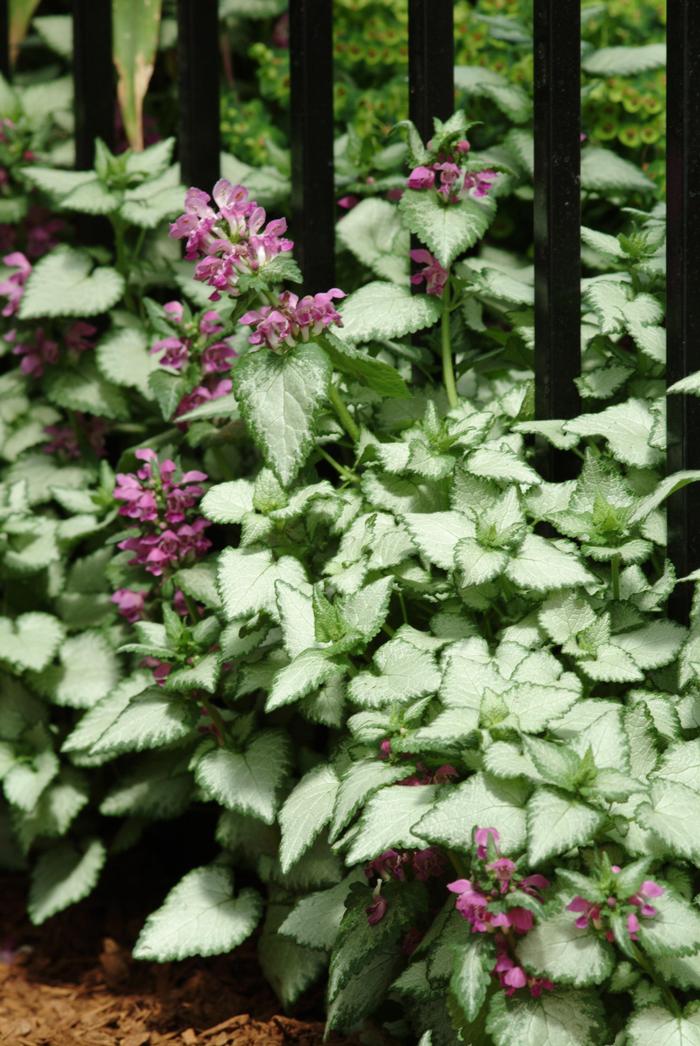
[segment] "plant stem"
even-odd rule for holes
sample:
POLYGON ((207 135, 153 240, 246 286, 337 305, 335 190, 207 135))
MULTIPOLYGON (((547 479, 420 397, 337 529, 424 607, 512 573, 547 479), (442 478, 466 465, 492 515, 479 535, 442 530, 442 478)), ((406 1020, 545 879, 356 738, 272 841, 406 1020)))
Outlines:
POLYGON ((611 574, 612 598, 617 601, 620 599, 620 554, 615 554, 611 560, 611 574))
POLYGON ((652 964, 648 963, 645 957, 643 957, 640 949, 635 947, 634 950, 634 956, 636 963, 640 966, 662 993, 667 1006, 676 1017, 680 1017, 682 1013, 681 1008, 673 993, 669 987, 656 973, 652 964))
POLYGON ((351 470, 347 468, 340 463, 321 446, 317 446, 317 450, 320 454, 339 474, 342 478, 349 482, 355 483, 359 483, 359 477, 351 470))
POLYGON ((331 385, 329 389, 329 398, 334 409, 342 426, 354 443, 358 443, 360 436, 360 430, 349 411, 339 391, 336 386, 331 385))
POLYGON ((450 322, 450 307, 449 284, 443 292, 442 301, 441 333, 442 367, 444 384, 450 408, 453 409, 459 405, 459 399, 456 387, 452 356, 450 322))
POLYGON ((217 743, 220 747, 224 745, 224 740, 225 726, 222 718, 219 712, 209 701, 200 696, 200 704, 211 720, 214 728, 217 743))

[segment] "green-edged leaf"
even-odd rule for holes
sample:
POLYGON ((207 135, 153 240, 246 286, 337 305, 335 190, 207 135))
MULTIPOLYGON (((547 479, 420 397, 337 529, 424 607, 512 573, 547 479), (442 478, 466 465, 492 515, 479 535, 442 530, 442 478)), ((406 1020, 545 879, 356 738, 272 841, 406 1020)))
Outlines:
POLYGON ((346 910, 345 901, 352 883, 364 879, 362 871, 357 870, 331 888, 313 893, 299 901, 280 927, 279 932, 293 938, 299 943, 307 947, 329 951, 333 948, 346 910))
POLYGON ((198 706, 193 702, 178 698, 159 689, 153 689, 133 697, 127 706, 91 747, 91 752, 95 754, 107 752, 116 754, 127 751, 140 751, 172 744, 190 736, 196 725, 199 717, 198 706))
POLYGON ((51 615, 40 612, 31 612, 20 616, 14 620, 7 618, 0 618, 0 659, 7 662, 17 669, 40 671, 51 661, 64 636, 64 628, 60 621, 51 615))
POLYGON ((583 189, 601 194, 611 193, 650 193, 655 190, 654 183, 646 177, 638 166, 610 150, 590 145, 583 148, 581 158, 581 185, 583 189))
POLYGON ((247 512, 253 511, 253 484, 248 480, 240 479, 214 485, 205 494, 201 501, 200 506, 203 515, 214 522, 222 524, 231 523, 240 524, 247 512))
POLYGON ((312 950, 280 934, 279 930, 290 910, 289 905, 271 903, 268 907, 262 933, 258 942, 258 956, 263 973, 285 1008, 292 1006, 303 992, 316 980, 321 976, 326 966, 326 958, 316 950, 312 950))
POLYGON ((330 766, 320 765, 306 774, 289 795, 279 814, 279 821, 282 833, 282 841, 280 849, 280 860, 282 871, 286 873, 309 848, 329 821, 332 815, 338 786, 338 779, 330 766))
POLYGON ((526 791, 516 783, 497 780, 485 773, 478 773, 466 781, 451 789, 448 795, 438 801, 433 808, 416 827, 416 833, 433 843, 440 844, 465 852, 471 852, 473 828, 485 826, 494 827, 499 831, 501 850, 505 853, 516 853, 522 850, 526 839, 526 825, 524 805, 526 791))
POLYGON ((117 685, 111 689, 109 693, 83 716, 64 742, 62 750, 68 752, 86 750, 96 744, 105 732, 128 706, 132 697, 141 693, 152 685, 152 677, 149 672, 140 671, 124 679, 117 685))
POLYGON ((120 299, 124 288, 123 277, 114 269, 106 266, 94 268, 92 260, 88 254, 67 246, 59 246, 39 260, 34 267, 25 287, 19 315, 23 321, 42 317, 93 316, 108 310, 120 299))
POLYGON ((64 843, 55 846, 41 855, 33 869, 28 904, 28 909, 32 922, 37 925, 88 895, 97 881, 106 857, 105 848, 99 840, 95 839, 89 843, 84 851, 77 850, 72 844, 64 843))
POLYGON ((99 369, 108 380, 119 386, 133 387, 150 399, 153 394, 149 384, 149 377, 158 367, 156 360, 148 351, 148 344, 145 334, 139 329, 129 327, 113 329, 101 339, 97 347, 95 355, 99 369))
POLYGON ((275 816, 279 789, 288 771, 289 759, 289 745, 284 735, 275 731, 267 731, 258 735, 243 752, 235 752, 222 748, 216 748, 204 754, 199 760, 195 768, 195 775, 197 782, 207 796, 214 799, 227 809, 255 816, 267 824, 273 824, 275 816))
POLYGON ((377 197, 371 197, 360 201, 337 225, 337 235, 341 244, 381 278, 397 283, 407 283, 409 274, 409 238, 401 223, 397 208, 388 201, 377 197))
POLYGON ((644 950, 654 958, 675 955, 679 956, 692 955, 700 946, 700 911, 665 888, 664 895, 654 899, 653 906, 658 914, 652 918, 640 920, 639 940, 644 950))
POLYGON ((49 694, 54 703, 75 708, 90 708, 111 692, 118 680, 119 663, 116 654, 102 634, 96 631, 88 630, 67 639, 59 649, 60 665, 47 667, 40 676, 39 687, 49 694))
POLYGON ((335 330, 336 337, 351 343, 370 342, 376 340, 400 338, 433 325, 441 315, 439 301, 434 297, 412 294, 410 288, 387 282, 376 281, 367 284, 349 296, 338 309, 342 313, 343 327, 335 330))
POLYGON ((575 915, 565 910, 538 923, 517 945, 517 956, 529 972, 577 987, 602 983, 613 970, 613 949, 607 942, 590 929, 579 929, 575 924, 575 915))
POLYGON ((456 951, 452 976, 450 982, 450 989, 469 1023, 475 1021, 484 1002, 491 980, 493 964, 493 952, 487 941, 476 936, 466 945, 456 951))
POLYGON ((162 0, 114 0, 112 13, 113 31, 113 58, 118 78, 117 92, 125 131, 130 145, 135 151, 143 150, 143 102, 153 71, 158 43, 162 0))
POLYGON ((219 557, 218 584, 225 613, 231 621, 264 610, 276 618, 277 612, 275 585, 277 581, 284 581, 296 588, 301 588, 306 584, 303 567, 298 560, 285 556, 275 562, 270 551, 254 551, 228 548, 219 557))
POLYGON ((373 660, 379 674, 370 671, 359 672, 353 679, 348 689, 348 695, 352 701, 361 706, 375 708, 395 702, 405 703, 412 699, 436 691, 439 686, 441 676, 432 652, 420 649, 398 636, 378 649, 373 660))
POLYGON ((269 712, 307 696, 324 684, 338 677, 342 670, 330 660, 326 651, 317 649, 308 649, 303 651, 288 665, 282 668, 275 676, 265 710, 269 712))
POLYGON ((528 802, 528 852, 530 861, 534 866, 556 854, 563 853, 576 846, 589 843, 605 819, 600 812, 573 798, 550 788, 541 788, 536 791, 528 802))
POLYGON ((260 918, 262 906, 258 893, 251 889, 245 889, 235 897, 229 869, 213 865, 193 869, 168 894, 162 906, 148 917, 134 948, 134 958, 158 962, 175 961, 194 955, 208 956, 230 952, 247 938, 254 930, 260 918))
POLYGON ((660 461, 661 452, 651 444, 652 430, 655 424, 655 417, 647 402, 639 399, 631 399, 623 403, 614 405, 596 413, 584 414, 565 424, 566 431, 581 436, 599 435, 607 440, 612 454, 623 463, 643 468, 655 466, 660 461))
POLYGON ((621 77, 632 76, 666 67, 666 46, 662 43, 653 43, 641 46, 629 46, 605 47, 594 50, 583 60, 582 65, 585 72, 591 75, 606 77, 621 77))
POLYGON ((553 541, 535 534, 527 534, 519 551, 510 561, 506 569, 506 574, 515 584, 538 591, 547 591, 572 586, 591 584, 595 580, 582 564, 573 551, 566 551, 553 541))
POLYGON ((404 191, 399 207, 406 225, 428 248, 445 269, 461 254, 480 240, 488 228, 495 214, 495 202, 488 196, 478 200, 466 195, 458 204, 445 204, 435 191, 421 191, 408 189, 404 191))
POLYGON ((331 843, 337 838, 364 802, 379 789, 396 783, 407 776, 410 771, 406 764, 394 766, 386 762, 380 762, 375 759, 366 758, 352 764, 341 777, 334 810, 330 837, 331 843))
POLYGON ((52 369, 45 379, 47 396, 54 403, 68 410, 80 411, 112 419, 126 418, 129 412, 127 402, 121 390, 109 381, 97 369, 91 359, 83 359, 73 366, 65 365, 52 369))
POLYGON ((596 996, 589 992, 563 989, 544 991, 538 999, 531 999, 521 992, 510 1000, 500 991, 492 997, 487 1024, 487 1028, 496 1046, 586 1046, 600 1046, 605 1026, 602 1007, 596 996))
POLYGON ((643 825, 654 832, 663 842, 671 852, 696 862, 700 862, 700 839, 696 832, 689 830, 689 826, 700 824, 700 795, 681 783, 660 779, 652 782, 650 793, 650 803, 642 805, 638 810, 638 815, 643 825))
POLYGON ((290 484, 312 448, 315 420, 327 397, 332 368, 327 355, 315 343, 299 344, 281 356, 264 349, 244 357, 235 368, 235 394, 243 417, 269 466, 284 485, 290 484))
POLYGON ((691 1012, 686 1016, 676 1016, 667 1009, 654 1005, 643 1008, 635 1013, 627 1027, 627 1040, 631 1046, 700 1046, 700 1011, 691 1012))
POLYGON ((394 785, 382 789, 373 795, 365 808, 347 855, 347 863, 354 864, 365 861, 390 848, 421 848, 422 840, 414 834, 413 828, 430 809, 435 799, 437 788, 433 785, 409 787, 394 785))
POLYGON ((344 344, 339 338, 326 335, 323 341, 323 346, 336 370, 360 381, 382 397, 391 398, 410 398, 408 386, 395 368, 356 349, 350 343, 344 344))

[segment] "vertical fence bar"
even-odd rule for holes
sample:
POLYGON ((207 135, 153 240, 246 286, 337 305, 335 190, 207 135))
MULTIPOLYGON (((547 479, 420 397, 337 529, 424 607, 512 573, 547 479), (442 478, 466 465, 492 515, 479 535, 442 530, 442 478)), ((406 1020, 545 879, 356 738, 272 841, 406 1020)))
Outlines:
POLYGON ((73 0, 73 70, 75 101, 75 166, 79 170, 93 167, 95 138, 101 138, 108 146, 113 147, 116 97, 112 56, 112 33, 111 0, 73 0))
POLYGON ((7 79, 11 79, 10 45, 9 36, 9 0, 0 0, 0 73, 7 79))
POLYGON ((219 176, 220 166, 219 58, 218 35, 218 0, 178 0, 177 8, 178 28, 178 78, 180 119, 179 134, 179 154, 182 181, 188 186, 196 186, 209 192, 219 176))
POLYGON ((289 11, 291 132, 292 138, 292 228, 297 258, 303 274, 303 289, 310 292, 327 289, 334 283, 334 257, 335 207, 333 150, 333 0, 290 0, 289 11))
POLYGON ((433 132, 433 116, 445 120, 451 115, 454 109, 454 0, 409 0, 409 115, 425 141, 433 132))
MULTIPOLYGON (((697 0, 669 0, 667 18, 667 336, 667 378, 669 385, 700 368, 700 178, 700 8, 697 0)), ((700 566, 700 486, 692 484, 671 497, 668 502, 669 554, 680 577, 700 566)), ((669 471, 700 468, 700 405, 694 396, 673 395, 668 398, 668 449, 667 466, 669 471)), ((672 601, 672 610, 678 617, 687 613, 691 595, 690 586, 679 587, 672 601)))
MULTIPOLYGON (((580 372, 580 184, 580 0, 534 0, 535 150, 534 156, 535 324, 536 412, 538 419, 571 418, 579 412, 579 399, 574 380, 580 372)), ((558 479, 559 463, 549 448, 542 448, 540 467, 546 479, 558 479)))

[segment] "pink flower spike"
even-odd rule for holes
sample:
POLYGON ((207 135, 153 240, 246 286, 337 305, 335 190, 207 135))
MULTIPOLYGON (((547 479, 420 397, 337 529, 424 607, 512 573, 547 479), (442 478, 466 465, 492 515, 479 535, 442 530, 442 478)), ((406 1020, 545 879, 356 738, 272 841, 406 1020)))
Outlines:
POLYGON ((477 856, 480 860, 484 860, 488 855, 489 836, 493 839, 494 846, 498 848, 500 841, 500 836, 497 830, 492 827, 487 828, 476 828, 474 835, 474 841, 477 847, 477 856))
POLYGON ((365 909, 369 926, 377 925, 384 917, 388 908, 388 901, 379 894, 365 909))

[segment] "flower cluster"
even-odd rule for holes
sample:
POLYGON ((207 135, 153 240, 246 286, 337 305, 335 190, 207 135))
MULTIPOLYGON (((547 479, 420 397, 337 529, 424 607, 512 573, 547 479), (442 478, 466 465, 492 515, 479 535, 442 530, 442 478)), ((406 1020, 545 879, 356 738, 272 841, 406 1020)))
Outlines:
POLYGON ((554 986, 549 980, 530 976, 517 962, 511 953, 515 936, 527 934, 534 925, 533 911, 517 905, 509 906, 508 896, 514 891, 536 898, 549 884, 547 879, 537 874, 518 879, 516 863, 498 853, 499 834, 495 828, 477 828, 474 833, 475 853, 472 864, 477 874, 471 879, 460 879, 448 884, 448 890, 457 895, 456 909, 471 926, 472 932, 494 934, 497 960, 492 972, 497 977, 506 994, 511 995, 518 989, 527 987, 533 997, 539 996, 543 990, 551 990, 554 986))
POLYGON ((372 901, 365 909, 369 925, 375 925, 383 919, 388 909, 388 901, 381 893, 382 884, 391 880, 405 881, 408 873, 421 882, 426 882, 432 878, 440 878, 445 875, 446 867, 443 855, 435 846, 421 850, 413 851, 400 851, 389 849, 367 864, 364 871, 368 881, 375 881, 375 888, 372 901))
POLYGON ((333 300, 345 298, 344 292, 336 287, 328 291, 300 298, 291 291, 281 292, 275 306, 268 305, 256 310, 250 310, 243 315, 239 322, 255 329, 248 339, 251 345, 265 345, 272 350, 278 352, 293 346, 299 341, 306 341, 319 334, 331 324, 342 326, 341 316, 332 304, 333 300))
POLYGON ((104 456, 105 448, 105 437, 108 430, 108 422, 100 417, 75 412, 72 425, 48 425, 43 430, 50 439, 43 447, 45 454, 60 455, 72 460, 80 459, 86 446, 98 457, 104 456))
POLYGON ((216 310, 206 310, 196 322, 186 322, 183 303, 171 300, 162 307, 170 324, 173 329, 173 333, 155 342, 150 349, 151 354, 160 355, 159 364, 180 372, 196 354, 199 358, 204 374, 224 373, 230 369, 231 363, 237 354, 228 340, 218 337, 225 328, 216 310))
POLYGON ((19 251, 15 251, 3 257, 3 263, 8 267, 16 270, 0 283, 0 295, 8 300, 2 310, 2 315, 8 317, 18 313, 26 283, 32 271, 32 266, 26 255, 19 251))
MULTIPOLYGON (((567 906, 567 910, 578 914, 574 924, 582 930, 590 926, 597 931, 604 931, 606 940, 614 941, 614 934, 609 925, 609 918, 612 913, 621 913, 624 917, 628 935, 632 941, 637 941, 640 928, 639 916, 647 919, 654 918, 657 914, 657 910, 649 901, 663 895, 665 889, 651 880, 644 880, 634 894, 626 898, 619 898, 612 893, 606 899, 604 903, 592 902, 581 896, 576 895, 567 906)), ((622 869, 614 864, 610 870, 616 876, 622 869)))
POLYGON ((441 297, 449 277, 449 273, 429 251, 423 248, 410 250, 410 256, 411 260, 425 267, 411 276, 411 283, 415 285, 426 284, 426 294, 441 297))
POLYGON ((437 160, 429 165, 419 165, 410 172, 407 182, 407 188, 414 190, 426 190, 435 189, 445 202, 452 204, 457 203, 464 195, 470 195, 476 198, 482 198, 490 192, 498 176, 496 172, 490 169, 478 171, 464 171, 459 162, 470 150, 470 144, 465 138, 456 143, 451 156, 440 155, 437 160))
POLYGON ((255 273, 276 257, 291 250, 294 244, 283 236, 286 231, 286 219, 276 219, 266 223, 266 211, 248 196, 248 191, 240 185, 233 185, 225 179, 220 179, 213 188, 212 196, 197 188, 189 188, 185 200, 185 212, 170 227, 170 237, 186 240, 185 257, 190 260, 198 259, 193 277, 215 288, 210 300, 219 300, 222 291, 234 295, 239 293, 238 283, 241 276, 255 273), (212 198, 218 210, 210 206, 212 198))
POLYGON ((118 547, 135 553, 129 563, 141 565, 152 575, 161 576, 165 570, 178 566, 185 560, 200 556, 208 550, 211 544, 203 532, 210 523, 202 517, 192 518, 191 511, 202 496, 203 490, 200 484, 207 479, 206 474, 198 471, 186 472, 176 480, 177 466, 170 458, 159 464, 155 451, 148 449, 136 451, 136 457, 145 464, 135 473, 118 473, 113 497, 123 503, 118 513, 141 524, 141 532, 120 542, 118 547))
MULTIPOLYGON (((229 394, 232 390, 232 380, 227 378, 216 381, 210 378, 204 383, 198 385, 183 397, 180 401, 175 412, 175 418, 180 417, 205 403, 212 402, 229 394)), ((186 424, 182 423, 177 427, 186 428, 186 424)))

